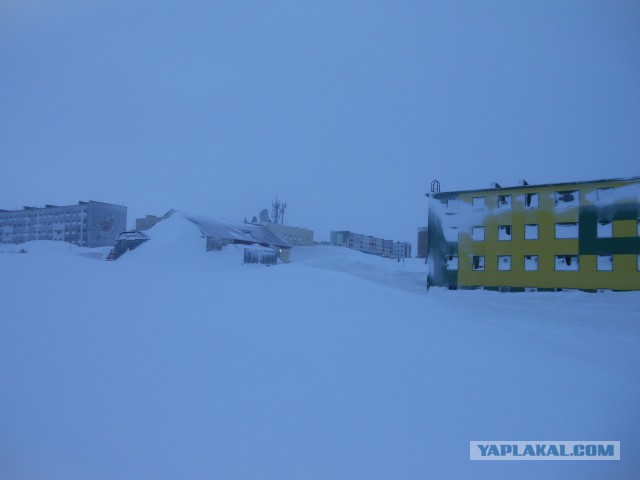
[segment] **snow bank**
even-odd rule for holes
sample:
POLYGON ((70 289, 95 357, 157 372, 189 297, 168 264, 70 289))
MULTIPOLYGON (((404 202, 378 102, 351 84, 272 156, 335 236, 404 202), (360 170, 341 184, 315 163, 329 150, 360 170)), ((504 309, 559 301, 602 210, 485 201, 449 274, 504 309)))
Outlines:
POLYGON ((143 269, 169 269, 173 271, 200 271, 210 269, 214 266, 221 267, 241 264, 243 259, 243 246, 237 245, 229 245, 219 252, 206 252, 206 238, 194 223, 184 217, 181 212, 176 211, 172 216, 158 223, 144 233, 151 239, 134 250, 128 252, 117 260, 117 264, 131 266, 135 265, 143 269))

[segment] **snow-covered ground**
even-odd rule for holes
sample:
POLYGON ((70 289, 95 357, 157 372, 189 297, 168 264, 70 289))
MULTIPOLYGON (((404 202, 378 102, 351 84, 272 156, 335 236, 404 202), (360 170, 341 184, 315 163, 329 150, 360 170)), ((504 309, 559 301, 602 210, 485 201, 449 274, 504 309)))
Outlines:
POLYGON ((204 239, 180 218, 159 224, 149 232, 152 240, 113 263, 99 260, 103 253, 44 241, 21 245, 27 253, 0 247, 0 386, 0 479, 530 479, 636 479, 640 470, 640 296, 636 293, 557 293, 504 294, 479 291, 424 291, 425 264, 413 258, 403 264, 335 247, 308 247, 294 250, 291 263, 276 266, 242 265, 242 249, 231 246, 220 252, 204 252, 204 239), (473 462, 468 459, 470 440, 620 440, 622 461, 566 462, 473 462))

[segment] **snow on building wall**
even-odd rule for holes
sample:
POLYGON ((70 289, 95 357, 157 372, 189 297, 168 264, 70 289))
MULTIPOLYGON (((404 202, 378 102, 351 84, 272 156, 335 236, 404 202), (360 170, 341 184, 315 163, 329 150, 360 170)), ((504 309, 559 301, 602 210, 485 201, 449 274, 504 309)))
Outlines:
POLYGON ((418 227, 417 246, 417 251, 416 258, 427 258, 428 233, 428 227, 418 227))
POLYGON ((640 177, 542 185, 522 185, 516 187, 435 193, 429 194, 428 255, 428 286, 446 286, 450 288, 484 288, 515 291, 573 289, 596 291, 600 289, 625 290, 640 290, 640 177))

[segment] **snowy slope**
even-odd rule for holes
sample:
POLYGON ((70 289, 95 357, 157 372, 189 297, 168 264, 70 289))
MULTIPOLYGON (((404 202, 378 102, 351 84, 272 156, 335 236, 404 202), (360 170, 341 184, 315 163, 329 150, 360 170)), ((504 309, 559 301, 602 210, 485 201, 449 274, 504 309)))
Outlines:
POLYGON ((301 479, 548 478, 634 478, 640 469, 637 406, 640 402, 640 296, 636 294, 500 294, 496 292, 423 290, 424 264, 415 260, 404 264, 332 247, 295 249, 292 263, 275 266, 242 265, 242 248, 228 247, 221 253, 206 253, 197 228, 178 222, 163 222, 150 231, 152 240, 114 262, 95 261, 70 251, 46 254, 0 253, 2 312, 0 320, 0 452, 0 478, 40 479, 245 478, 301 479), (469 440, 501 440, 621 440, 621 462, 469 462, 469 440))

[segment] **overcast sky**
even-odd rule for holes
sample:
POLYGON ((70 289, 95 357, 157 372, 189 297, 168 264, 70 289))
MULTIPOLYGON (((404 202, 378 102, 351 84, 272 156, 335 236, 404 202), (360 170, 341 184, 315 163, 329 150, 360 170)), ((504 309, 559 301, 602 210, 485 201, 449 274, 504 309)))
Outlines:
POLYGON ((511 186, 524 177, 532 184, 640 175, 640 1, 378 1, 374 0, 280 1, 1 0, 0 7, 0 208, 11 209, 26 205, 69 204, 88 199, 127 205, 131 227, 137 217, 174 208, 240 220, 268 207, 276 195, 288 202, 287 223, 314 228, 317 239, 328 239, 329 230, 343 229, 416 243, 416 227, 426 224, 426 198, 430 180, 439 179, 444 191, 488 187, 492 181, 511 186))

